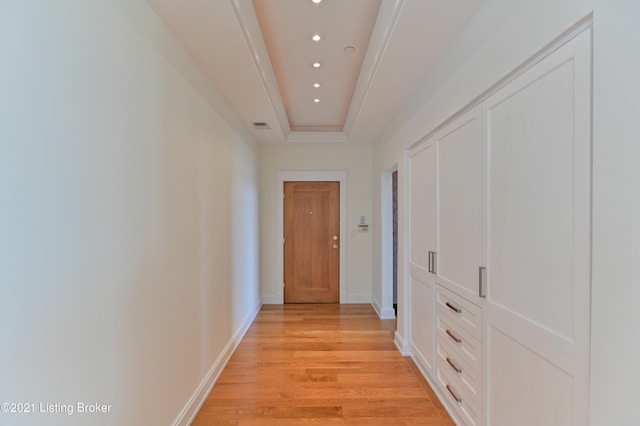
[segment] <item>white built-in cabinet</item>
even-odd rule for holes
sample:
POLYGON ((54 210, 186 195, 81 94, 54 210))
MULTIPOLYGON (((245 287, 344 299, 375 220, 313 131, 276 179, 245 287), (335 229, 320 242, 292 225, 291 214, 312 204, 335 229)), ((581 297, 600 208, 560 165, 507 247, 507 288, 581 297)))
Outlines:
POLYGON ((591 30, 587 29, 569 39, 474 107, 447 123, 410 151, 407 156, 409 248, 408 264, 409 340, 413 357, 456 422, 462 425, 500 426, 505 425, 588 425, 590 305, 591 171, 591 30))
POLYGON ((419 365, 429 373, 433 372, 434 364, 435 338, 434 333, 435 319, 433 315, 434 305, 434 278, 432 272, 432 254, 436 249, 436 206, 435 202, 437 189, 436 170, 436 144, 427 143, 409 154, 409 171, 410 181, 416 183, 409 186, 409 221, 412 231, 409 236, 410 254, 408 261, 411 322, 410 326, 413 331, 411 342, 412 352, 419 365))
POLYGON ((469 424, 479 424, 481 416, 481 338, 479 278, 482 256, 482 147, 481 108, 477 107, 452 122, 410 152, 408 157, 410 246, 409 271, 411 322, 411 347, 414 358, 423 371, 433 377, 460 416, 469 424))

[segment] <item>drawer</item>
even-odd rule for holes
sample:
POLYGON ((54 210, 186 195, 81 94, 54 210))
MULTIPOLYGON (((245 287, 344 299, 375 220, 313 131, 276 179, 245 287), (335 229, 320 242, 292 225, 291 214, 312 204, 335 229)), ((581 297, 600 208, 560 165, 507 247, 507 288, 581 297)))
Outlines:
POLYGON ((475 371, 481 371, 481 342, 473 336, 464 328, 460 328, 458 324, 453 322, 448 316, 442 315, 438 315, 436 319, 436 341, 440 344, 446 344, 451 348, 451 352, 456 354, 456 358, 465 363, 475 371))
POLYGON ((481 340, 481 308, 452 292, 441 285, 436 285, 436 298, 437 314, 445 315, 460 328, 465 330, 478 340, 481 340))
POLYGON ((481 378, 480 370, 476 369, 475 366, 470 364, 466 358, 456 351, 446 343, 438 341, 436 352, 436 363, 437 367, 449 371, 448 376, 454 376, 458 378, 457 388, 464 394, 465 398, 474 401, 474 405, 480 407, 480 400, 481 378))
POLYGON ((459 379, 451 369, 437 363, 436 372, 436 380, 445 403, 453 412, 456 422, 461 425, 470 426, 476 426, 481 424, 481 419, 480 398, 468 394, 465 390, 459 379))

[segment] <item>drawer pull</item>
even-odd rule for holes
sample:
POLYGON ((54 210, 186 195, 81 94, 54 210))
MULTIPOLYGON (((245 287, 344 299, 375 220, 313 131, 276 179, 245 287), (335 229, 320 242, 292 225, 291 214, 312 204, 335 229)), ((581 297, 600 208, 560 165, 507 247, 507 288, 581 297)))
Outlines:
POLYGON ((459 397, 455 391, 450 385, 446 385, 446 387, 449 392, 458 403, 460 403, 462 402, 462 398, 459 397))
POLYGON ((456 364, 456 362, 449 357, 447 357, 446 360, 449 365, 458 373, 462 373, 462 369, 456 364))
POLYGON ((448 330, 447 328, 446 333, 450 337, 457 343, 461 343, 462 341, 462 339, 449 329, 448 330))
POLYGON ((459 314, 462 313, 462 309, 456 306, 449 302, 446 302, 446 306, 455 312, 459 314))

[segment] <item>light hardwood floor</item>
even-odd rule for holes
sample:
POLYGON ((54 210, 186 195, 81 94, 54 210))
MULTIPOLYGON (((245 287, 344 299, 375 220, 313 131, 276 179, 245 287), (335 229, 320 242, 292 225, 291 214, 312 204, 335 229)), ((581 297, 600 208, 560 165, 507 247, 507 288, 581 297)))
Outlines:
POLYGON ((192 425, 322 425, 329 424, 450 426, 454 424, 410 359, 402 357, 393 343, 394 320, 380 321, 370 305, 265 305, 250 328, 218 380, 192 425))

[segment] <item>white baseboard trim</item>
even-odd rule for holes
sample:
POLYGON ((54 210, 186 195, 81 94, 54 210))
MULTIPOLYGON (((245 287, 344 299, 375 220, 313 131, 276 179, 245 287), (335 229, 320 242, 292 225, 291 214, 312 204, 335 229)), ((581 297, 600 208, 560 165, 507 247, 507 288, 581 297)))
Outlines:
POLYGON ((394 334, 394 342, 397 348, 403 356, 411 356, 412 353, 409 345, 400 335, 397 331, 394 334))
POLYGON ((371 304, 376 313, 381 320, 395 319, 396 318, 394 309, 392 308, 381 308, 379 301, 375 299, 371 300, 371 304))
POLYGON ((396 318, 395 314, 395 310, 392 308, 385 308, 383 309, 382 309, 379 315, 381 320, 382 319, 385 320, 390 319, 394 319, 396 318))
MULTIPOLYGON (((369 293, 341 293, 340 298, 340 303, 346 304, 350 304, 371 303, 371 297, 369 293)), ((283 302, 282 295, 278 296, 273 294, 263 294, 262 297, 262 303, 266 305, 277 304, 282 304, 283 302)))
POLYGON ((175 426, 187 426, 191 424, 226 365, 242 339, 255 319, 263 304, 259 302, 253 310, 246 316, 241 325, 236 331, 200 384, 177 417, 173 424, 175 426))
POLYGON ((262 303, 265 304, 269 305, 278 304, 282 304, 282 300, 277 297, 277 296, 273 294, 269 294, 267 295, 262 295, 262 303))
POLYGON ((352 304, 367 303, 371 303, 371 295, 368 293, 348 293, 346 296, 346 302, 342 303, 352 304))
POLYGON ((423 377, 428 383, 433 392, 434 392, 445 409, 453 421, 458 425, 465 424, 459 421, 458 416, 455 412, 449 405, 449 403, 447 399, 437 384, 436 380, 428 373, 426 368, 423 364, 422 361, 412 354, 411 357, 423 377))
POLYGON ((382 319, 380 303, 374 298, 372 298, 371 305, 376 313, 380 319, 382 319))

